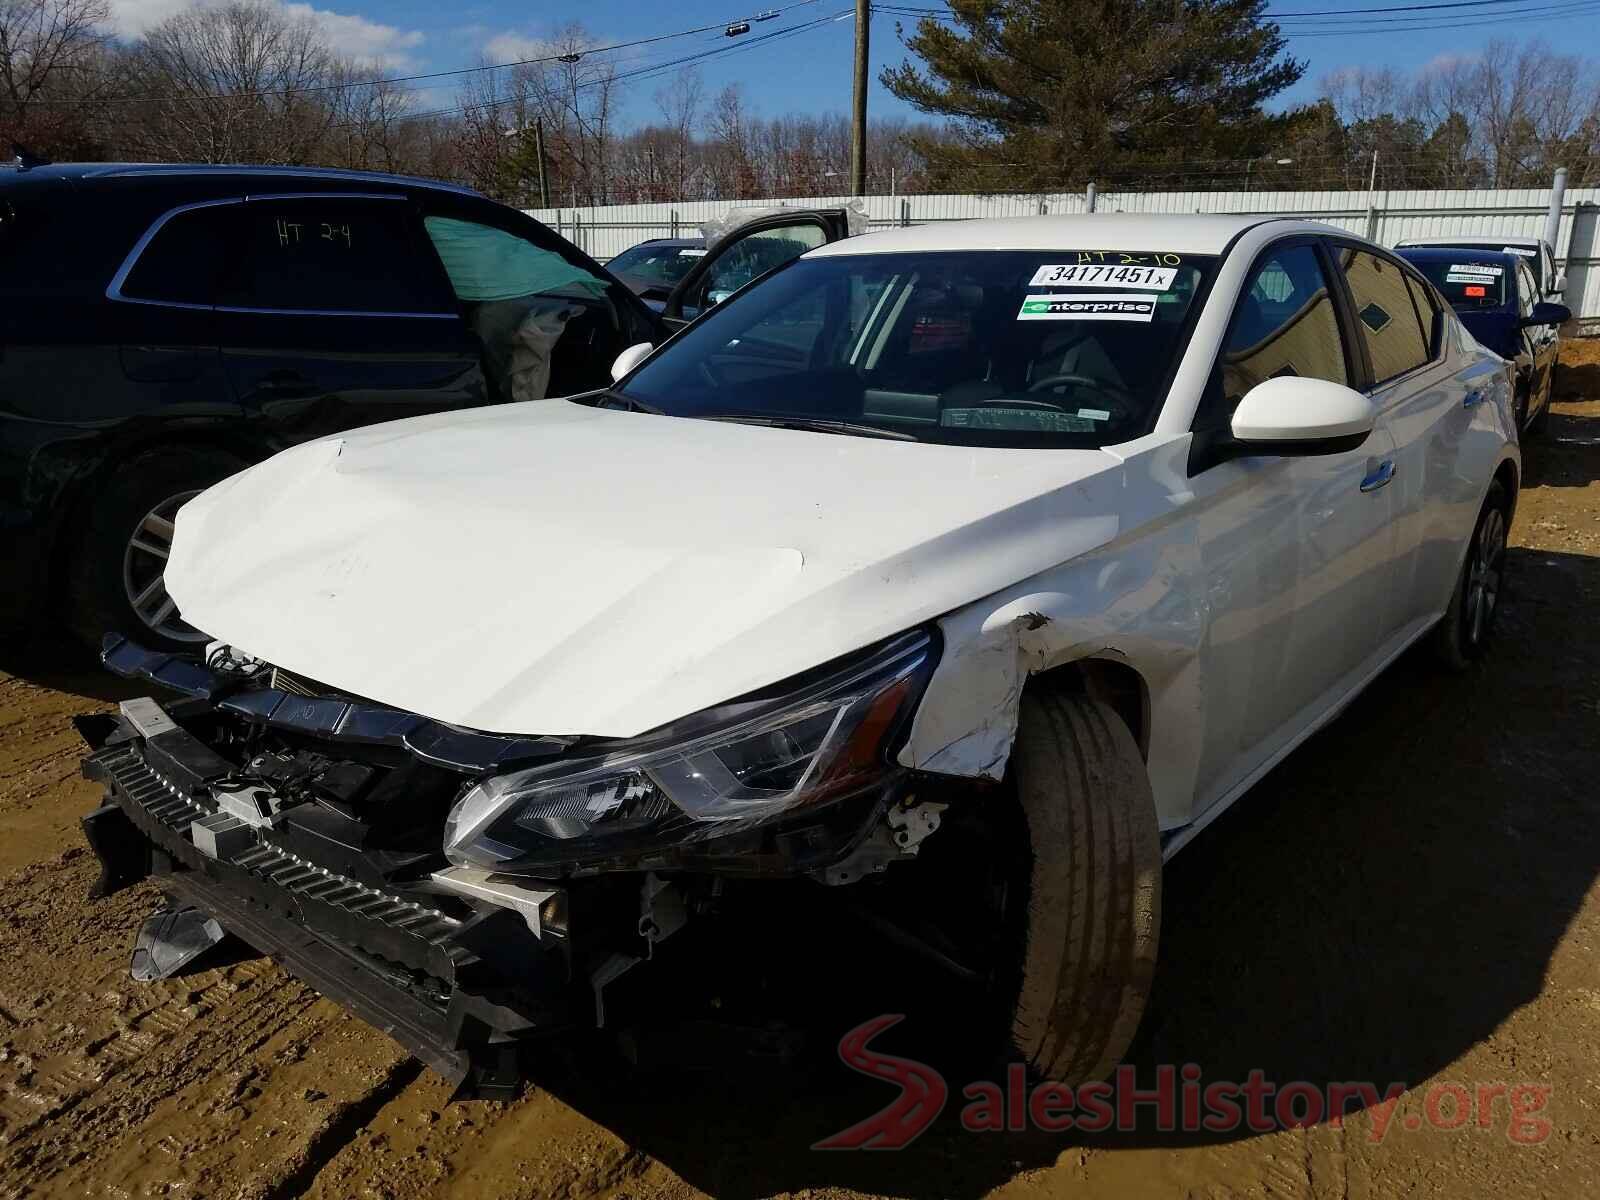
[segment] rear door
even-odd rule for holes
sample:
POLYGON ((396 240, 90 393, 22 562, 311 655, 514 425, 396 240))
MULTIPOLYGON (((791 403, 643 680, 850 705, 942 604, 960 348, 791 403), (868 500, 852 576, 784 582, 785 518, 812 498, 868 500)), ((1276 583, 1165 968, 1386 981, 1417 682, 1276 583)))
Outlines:
POLYGON ((844 209, 786 211, 768 214, 735 228, 715 243, 675 288, 664 305, 663 318, 670 329, 678 329, 747 284, 812 249, 849 236, 848 218, 844 209))
POLYGON ((278 439, 292 441, 365 424, 486 402, 490 398, 480 365, 478 347, 455 305, 447 281, 423 238, 413 200, 400 192, 251 194, 227 210, 232 225, 230 255, 216 293, 216 328, 228 381, 245 412, 270 422, 278 439))
POLYGON ((1476 398, 1451 371, 1444 339, 1444 319, 1421 276, 1396 258, 1369 245, 1333 240, 1330 248, 1353 315, 1366 377, 1365 388, 1394 444, 1389 492, 1392 511, 1390 562, 1383 577, 1389 605, 1386 637, 1405 638, 1438 616, 1442 602, 1431 584, 1443 574, 1453 577, 1453 569, 1442 564, 1459 550, 1460 535, 1440 497, 1449 491, 1460 444, 1476 414, 1472 410, 1489 395, 1487 387, 1479 388, 1476 398))

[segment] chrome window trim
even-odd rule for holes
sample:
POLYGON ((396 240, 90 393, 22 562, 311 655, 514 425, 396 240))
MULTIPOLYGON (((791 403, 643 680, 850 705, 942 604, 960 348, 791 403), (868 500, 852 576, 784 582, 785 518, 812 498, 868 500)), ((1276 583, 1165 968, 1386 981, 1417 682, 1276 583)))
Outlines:
POLYGON ((392 176, 377 172, 348 171, 335 168, 290 168, 244 165, 222 166, 163 166, 159 164, 124 165, 85 172, 85 178, 120 178, 198 176, 202 177, 259 175, 279 178, 316 179, 365 183, 391 183, 396 186, 422 188, 483 199, 482 193, 469 187, 409 176, 392 176))
POLYGON ((122 290, 128 276, 152 240, 171 219, 187 212, 208 208, 233 206, 265 201, 334 200, 361 200, 406 201, 408 196, 394 193, 336 192, 273 192, 193 202, 171 208, 156 219, 139 238, 113 276, 106 289, 107 299, 124 303, 216 313, 324 317, 387 318, 444 320, 460 319, 457 312, 432 312, 279 308, 207 304, 126 296, 122 290))

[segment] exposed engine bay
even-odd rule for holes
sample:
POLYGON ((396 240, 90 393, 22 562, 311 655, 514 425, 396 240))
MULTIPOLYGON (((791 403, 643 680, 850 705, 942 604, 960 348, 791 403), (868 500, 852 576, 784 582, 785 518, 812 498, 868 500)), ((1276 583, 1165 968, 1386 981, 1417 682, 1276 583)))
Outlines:
MULTIPOLYGON (((102 864, 101 895, 153 874, 175 903, 191 906, 387 1032, 468 1094, 504 1094, 518 1084, 518 1054, 531 1039, 569 1029, 626 1030, 660 987, 634 982, 663 968, 662 944, 679 938, 688 975, 704 977, 682 931, 693 926, 779 929, 785 905, 814 927, 835 896, 917 855, 957 796, 948 781, 912 777, 887 756, 927 655, 917 638, 820 675, 776 707, 760 697, 742 701, 714 737, 691 730, 621 747, 581 739, 512 737, 455 729, 353 697, 214 644, 203 662, 108 639, 103 661, 113 670, 186 695, 185 700, 125 700, 118 715, 78 719, 92 748, 84 773, 106 785, 107 801, 83 822, 102 864)), ((950 944, 927 944, 876 910, 850 918, 971 983, 981 974, 950 944)))

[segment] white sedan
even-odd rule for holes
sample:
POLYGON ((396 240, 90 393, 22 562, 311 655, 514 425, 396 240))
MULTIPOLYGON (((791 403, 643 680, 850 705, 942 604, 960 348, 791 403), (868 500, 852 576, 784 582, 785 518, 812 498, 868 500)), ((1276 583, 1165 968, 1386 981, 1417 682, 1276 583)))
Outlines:
MULTIPOLYGON (((872 233, 819 247, 747 286, 662 346, 626 351, 608 392, 399 421, 296 447, 217 486, 181 510, 166 582, 188 621, 217 638, 195 694, 231 696, 212 713, 175 718, 223 762, 270 751, 275 775, 241 773, 276 799, 250 833, 204 834, 209 865, 192 892, 228 925, 230 863, 248 875, 295 826, 310 793, 282 782, 348 759, 391 776, 406 753, 446 772, 438 799, 364 811, 364 791, 342 798, 354 822, 422 822, 376 840, 414 853, 402 875, 375 849, 362 870, 322 860, 296 843, 319 871, 359 875, 421 913, 512 908, 531 949, 559 938, 590 1023, 622 954, 631 968, 686 921, 715 923, 728 878, 800 875, 824 887, 913 888, 950 905, 942 932, 901 935, 1000 1002, 1015 1051, 1045 1075, 1071 1083, 1107 1074, 1136 1029, 1157 952, 1161 864, 1419 638, 1458 668, 1482 656, 1494 623, 1521 467, 1504 364, 1477 345, 1422 276, 1390 252, 1325 224, 1252 218, 1097 215, 953 223, 872 233), (554 927, 547 914, 641 877, 619 928, 554 927)), ((113 668, 173 680, 171 663, 119 644, 107 651, 113 668)), ((349 927, 286 904, 323 941, 359 939, 349 927)), ((405 962, 405 938, 386 931, 379 954, 405 962)))

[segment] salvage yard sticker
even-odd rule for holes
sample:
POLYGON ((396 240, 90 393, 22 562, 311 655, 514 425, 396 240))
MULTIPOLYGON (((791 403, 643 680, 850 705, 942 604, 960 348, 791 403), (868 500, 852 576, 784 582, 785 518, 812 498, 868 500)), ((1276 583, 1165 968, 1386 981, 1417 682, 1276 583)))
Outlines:
POLYGON ((1117 288, 1123 287, 1170 289, 1176 275, 1176 268, 1136 265, 1115 265, 1099 263, 1082 263, 1078 264, 1048 264, 1038 267, 1028 286, 1035 287, 1061 284, 1082 287, 1117 288))
POLYGON ((1018 321, 1041 320, 1105 320, 1151 322, 1159 300, 1156 295, 1052 294, 1025 297, 1017 317, 1018 321))
POLYGON ((1447 268, 1449 273, 1462 273, 1482 275, 1497 277, 1503 273, 1503 268, 1497 265, 1476 263, 1452 264, 1447 268))

